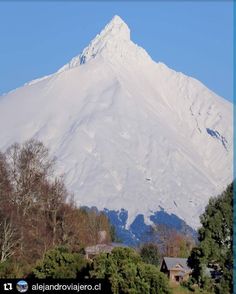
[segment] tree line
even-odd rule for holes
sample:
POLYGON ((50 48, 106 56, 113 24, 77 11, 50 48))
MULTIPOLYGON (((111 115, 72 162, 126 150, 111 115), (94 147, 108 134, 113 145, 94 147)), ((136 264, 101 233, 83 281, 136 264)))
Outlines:
POLYGON ((37 260, 43 258, 48 250, 60 245, 65 246, 73 251, 78 251, 86 246, 98 243, 99 231, 106 231, 106 242, 110 241, 110 234, 111 228, 107 217, 103 214, 92 210, 88 211, 84 209, 75 207, 73 195, 68 192, 65 186, 63 176, 55 176, 55 158, 50 158, 48 150, 41 142, 32 139, 22 144, 12 144, 4 153, 0 152, 0 277, 21 277, 28 273, 35 264, 37 260))

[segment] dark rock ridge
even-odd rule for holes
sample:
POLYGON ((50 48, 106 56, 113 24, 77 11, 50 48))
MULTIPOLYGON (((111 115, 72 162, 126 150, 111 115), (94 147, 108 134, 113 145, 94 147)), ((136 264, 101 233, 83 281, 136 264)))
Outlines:
MULTIPOLYGON (((144 217, 142 214, 137 215, 135 219, 127 230, 126 226, 128 215, 128 211, 124 209, 118 211, 114 210, 104 209, 103 211, 108 217, 110 222, 115 228, 116 234, 118 239, 122 242, 127 245, 136 247, 143 243, 145 243, 153 241, 152 226, 145 224, 144 217)), ((173 229, 178 232, 191 237, 196 240, 197 238, 197 232, 192 228, 183 220, 174 214, 169 214, 163 209, 154 213, 150 216, 150 220, 155 224, 160 225, 165 225, 167 229, 173 229)), ((95 209, 98 213, 98 209, 95 207, 90 208, 86 207, 86 209, 95 209)))

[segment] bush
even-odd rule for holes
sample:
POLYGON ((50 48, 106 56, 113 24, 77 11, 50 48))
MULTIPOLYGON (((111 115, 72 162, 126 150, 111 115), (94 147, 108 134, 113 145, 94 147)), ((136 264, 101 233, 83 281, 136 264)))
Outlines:
POLYGON ((0 279, 4 279, 9 278, 7 279, 21 278, 24 274, 25 269, 26 265, 21 265, 10 260, 0 263, 0 279))
POLYGON ((77 278, 79 274, 85 267, 86 263, 82 255, 78 253, 72 253, 65 247, 58 247, 54 249, 49 251, 45 255, 44 259, 37 265, 33 271, 33 276, 43 279, 44 278, 77 278))
POLYGON ((171 293, 168 283, 168 281, 164 274, 159 271, 155 266, 148 264, 144 263, 141 258, 133 249, 127 248, 114 248, 111 254, 102 254, 95 258, 89 275, 93 278, 103 278, 107 280, 111 285, 112 293, 118 294, 131 293, 135 294, 138 293, 163 294, 167 294, 171 293))

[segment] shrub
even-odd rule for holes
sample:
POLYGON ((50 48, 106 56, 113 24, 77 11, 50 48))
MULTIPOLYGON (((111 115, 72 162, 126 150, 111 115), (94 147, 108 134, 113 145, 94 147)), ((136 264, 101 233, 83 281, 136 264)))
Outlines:
POLYGON ((77 278, 80 272, 86 265, 86 263, 82 255, 78 253, 72 253, 65 247, 58 247, 54 249, 49 251, 45 255, 44 260, 40 261, 33 271, 33 275, 37 278, 77 278))
POLYGON ((112 293, 116 294, 131 293, 135 294, 138 293, 163 294, 167 294, 171 293, 170 289, 168 285, 168 281, 164 274, 159 271, 155 266, 148 264, 144 263, 139 255, 133 249, 127 248, 114 248, 110 255, 104 253, 95 258, 90 272, 90 276, 94 278, 103 278, 107 280, 111 285, 112 293))

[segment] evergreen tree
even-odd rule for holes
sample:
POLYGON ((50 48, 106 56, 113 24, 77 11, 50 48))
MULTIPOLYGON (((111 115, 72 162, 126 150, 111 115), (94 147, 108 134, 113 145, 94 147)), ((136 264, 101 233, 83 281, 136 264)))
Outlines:
POLYGON ((142 258, 143 262, 150 264, 152 264, 156 266, 159 266, 160 264, 160 254, 159 249, 157 245, 152 243, 148 243, 150 244, 146 244, 141 247, 140 254, 142 258))
POLYGON ((202 226, 199 230, 199 247, 192 250, 192 252, 188 261, 189 265, 193 268, 193 276, 200 286, 204 287, 207 279, 206 270, 207 267, 214 267, 221 276, 219 283, 215 283, 215 292, 221 294, 227 294, 232 293, 233 289, 233 183, 227 187, 227 189, 220 196, 210 199, 205 211, 200 218, 202 226))

